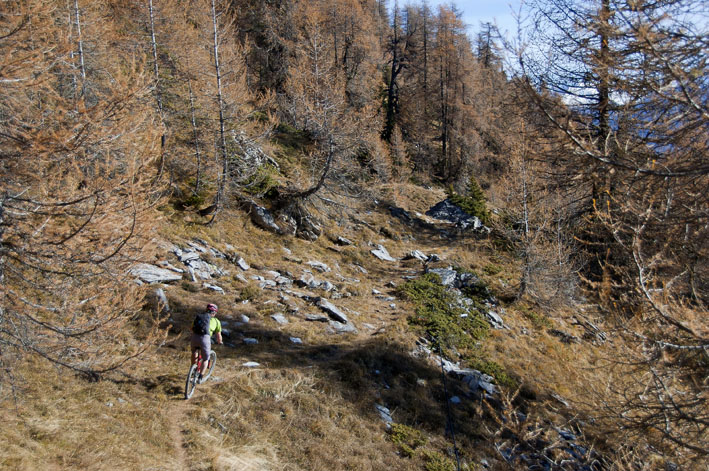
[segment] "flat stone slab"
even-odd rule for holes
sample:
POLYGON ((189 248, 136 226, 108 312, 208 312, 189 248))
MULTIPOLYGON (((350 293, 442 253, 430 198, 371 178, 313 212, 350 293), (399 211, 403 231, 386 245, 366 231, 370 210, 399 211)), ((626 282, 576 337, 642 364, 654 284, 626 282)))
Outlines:
POLYGON ((335 306, 327 300, 323 298, 317 298, 316 305, 330 316, 334 320, 346 324, 348 323, 348 319, 346 315, 335 306))
POLYGON ((182 275, 173 271, 148 264, 143 263, 132 266, 128 271, 131 274, 137 277, 141 280, 147 283, 153 283, 177 281, 182 279, 182 275))
POLYGON ((377 249, 371 250, 371 253, 381 260, 388 261, 398 261, 390 255, 385 247, 381 245, 377 245, 377 249))

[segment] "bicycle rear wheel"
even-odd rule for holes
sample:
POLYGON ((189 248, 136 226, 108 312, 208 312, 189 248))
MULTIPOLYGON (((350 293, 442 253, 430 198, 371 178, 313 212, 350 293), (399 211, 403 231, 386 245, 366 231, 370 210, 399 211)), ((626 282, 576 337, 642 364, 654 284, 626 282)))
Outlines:
POLYGON ((208 368, 205 372, 203 376, 203 381, 206 381, 211 375, 215 365, 216 361, 216 353, 212 350, 210 353, 209 357, 209 361, 208 368))
POLYGON ((197 364, 193 364, 191 367, 187 376, 185 387, 185 400, 191 398, 193 394, 196 387, 199 373, 197 364))

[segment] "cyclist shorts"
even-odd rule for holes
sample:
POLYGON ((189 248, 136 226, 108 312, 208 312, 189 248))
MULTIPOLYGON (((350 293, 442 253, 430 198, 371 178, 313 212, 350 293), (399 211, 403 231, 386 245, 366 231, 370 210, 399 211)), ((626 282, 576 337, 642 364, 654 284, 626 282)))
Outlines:
POLYGON ((198 335, 193 333, 191 337, 191 349, 200 348, 203 360, 208 360, 211 350, 211 339, 209 335, 198 335))

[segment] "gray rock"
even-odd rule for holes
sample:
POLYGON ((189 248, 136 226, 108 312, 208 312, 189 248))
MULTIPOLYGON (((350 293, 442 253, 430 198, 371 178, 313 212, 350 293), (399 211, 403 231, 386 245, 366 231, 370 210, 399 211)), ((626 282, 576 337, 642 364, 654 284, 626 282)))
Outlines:
POLYGON ((301 278, 295 281, 295 284, 300 287, 306 287, 312 289, 317 289, 321 283, 313 277, 311 273, 304 273, 301 278))
POLYGON ((226 293, 224 292, 223 288, 220 287, 216 285, 214 285, 207 283, 203 283, 203 287, 219 293, 222 294, 226 293))
POLYGON ((238 256, 234 262, 238 267, 244 271, 246 271, 250 269, 250 267, 242 257, 238 256))
POLYGON ((191 247, 197 251, 202 253, 206 253, 207 252, 207 248, 194 242, 189 241, 188 240, 187 245, 191 247))
POLYGON ((153 265, 142 263, 133 266, 128 271, 131 275, 135 276, 144 282, 149 283, 167 282, 176 281, 182 279, 182 275, 173 271, 158 267, 153 265))
POLYGON ((327 300, 323 298, 317 298, 316 305, 333 319, 336 321, 347 324, 348 322, 347 316, 343 313, 335 306, 327 300))
POLYGON ((307 301, 314 302, 318 299, 311 294, 293 290, 289 289, 287 289, 283 292, 289 295, 303 299, 307 301))
POLYGON ((222 259, 227 259, 227 256, 222 252, 217 249, 213 248, 214 247, 209 247, 209 251, 214 257, 222 259))
POLYGON ((463 382, 467 384, 472 392, 477 392, 478 390, 482 390, 492 395, 497 393, 497 388, 494 383, 494 378, 488 375, 484 374, 477 370, 471 369, 453 369, 449 373, 460 378, 463 382))
POLYGON ((426 273, 433 273, 439 276, 441 280, 441 283, 445 286, 454 286, 456 281, 457 275, 458 275, 456 271, 451 269, 437 268, 430 268, 426 270, 426 273))
POLYGON ((324 263, 317 261, 310 261, 306 263, 314 269, 324 273, 327 272, 331 271, 330 267, 324 263))
POLYGON ((414 250, 410 252, 403 258, 406 259, 417 259, 423 262, 427 262, 428 258, 424 253, 418 250, 414 250))
POLYGON ((255 345, 259 343, 257 339, 245 337, 244 339, 243 337, 243 343, 249 345, 255 345))
POLYGON ((279 215, 279 219, 280 225, 283 229, 285 233, 292 236, 296 236, 298 227, 297 221, 291 216, 287 214, 283 213, 279 215))
POLYGON ((453 203, 450 199, 446 199, 428 210, 425 215, 441 220, 453 223, 457 227, 464 230, 471 230, 490 233, 490 229, 483 225, 479 218, 466 213, 458 206, 453 203))
POLYGON ((305 315, 305 321, 320 322, 328 322, 329 318, 326 316, 314 314, 309 314, 305 315))
POLYGON ((494 311, 489 311, 485 313, 486 319, 491 326, 496 329, 503 329, 508 327, 504 323, 503 319, 494 311))
POLYGON ((259 363, 251 361, 241 364, 243 365, 241 366, 248 368, 252 368, 259 367, 260 365, 259 363))
POLYGON ((173 266, 173 265, 166 261, 161 261, 157 262, 157 264, 162 267, 175 272, 178 273, 184 273, 184 270, 181 269, 173 266))
POLYGON ((279 313, 269 316, 276 322, 281 325, 284 325, 289 323, 288 319, 282 314, 280 313, 279 313))
POLYGON ((341 236, 338 236, 337 240, 336 238, 336 244, 343 246, 348 246, 353 245, 353 242, 341 236))
POLYGON ((267 209, 252 202, 250 202, 249 209, 251 221, 257 226, 268 231, 280 234, 282 233, 282 231, 275 221, 271 213, 267 209))
POLYGON ((177 258, 183 263, 187 263, 188 261, 200 259, 200 256, 198 252, 192 249, 186 249, 183 251, 178 249, 176 253, 177 258))
POLYGON ((330 329, 335 333, 339 334, 352 333, 358 333, 357 329, 350 323, 343 323, 336 321, 330 321, 329 324, 330 329))
POLYGON ((193 269, 196 275, 203 279, 209 279, 215 277, 219 277, 227 273, 219 268, 200 259, 192 259, 185 263, 188 267, 193 269))
POLYGON ((283 276, 278 276, 274 281, 279 285, 291 285, 293 282, 294 281, 290 278, 283 276))
POLYGON ((378 246, 377 244, 377 249, 371 250, 371 253, 381 260, 388 261, 397 261, 397 259, 393 258, 388 252, 386 248, 380 244, 378 246))
POLYGON ((379 414, 381 418, 385 423, 388 429, 394 422, 391 412, 388 408, 384 406, 379 404, 375 404, 375 409, 379 414))
POLYGON ((240 322, 244 323, 248 323, 250 322, 250 318, 247 316, 243 314, 240 317, 240 322))
POLYGON ((328 292, 336 290, 336 289, 335 285, 328 281, 321 281, 313 280, 314 284, 310 284, 309 288, 314 289, 321 289, 327 292, 328 292))
POLYGON ((158 286, 149 298, 152 307, 162 314, 170 313, 170 308, 168 300, 164 291, 164 290, 158 286))
POLYGON ((289 337, 289 340, 294 344, 298 345, 302 345, 303 343, 302 339, 297 337, 289 337))
POLYGON ((317 240, 322 233, 322 229, 319 223, 312 217, 307 216, 305 217, 301 217, 298 222, 298 228, 295 236, 308 240, 313 241, 317 240))

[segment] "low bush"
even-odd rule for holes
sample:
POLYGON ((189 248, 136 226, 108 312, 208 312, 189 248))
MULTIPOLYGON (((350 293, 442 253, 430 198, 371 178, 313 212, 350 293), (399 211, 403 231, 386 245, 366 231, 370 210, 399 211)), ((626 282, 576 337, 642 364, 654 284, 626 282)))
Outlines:
POLYGON ((400 448, 400 450, 405 457, 413 457, 417 448, 426 444, 426 439, 421 431, 415 429, 409 426, 402 424, 393 423, 389 432, 391 441, 400 448))
POLYGON ((441 283, 438 275, 429 273, 415 280, 411 280, 398 288, 399 295, 413 302, 415 306, 415 314, 409 317, 408 321, 411 325, 419 327, 432 339, 436 347, 453 348, 463 354, 472 353, 476 346, 476 342, 486 337, 489 331, 489 326, 477 310, 469 310, 459 306, 453 294, 449 293, 441 283))

